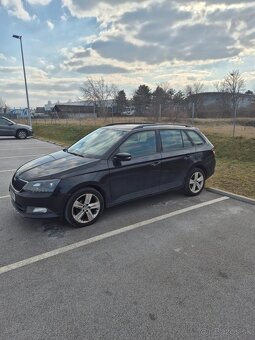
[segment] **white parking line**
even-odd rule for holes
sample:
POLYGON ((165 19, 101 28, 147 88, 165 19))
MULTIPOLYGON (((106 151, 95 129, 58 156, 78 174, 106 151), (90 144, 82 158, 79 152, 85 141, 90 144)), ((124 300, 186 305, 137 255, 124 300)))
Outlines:
POLYGON ((18 156, 14 156, 0 157, 0 159, 4 159, 17 158, 24 158, 28 157, 41 156, 46 154, 37 154, 35 155, 28 155, 18 156))
POLYGON ((36 149, 45 149, 52 148, 56 148, 59 146, 50 145, 48 146, 41 146, 35 147, 23 148, 19 148, 9 149, 11 148, 5 149, 0 149, 0 151, 15 151, 19 150, 23 151, 21 150, 36 149))
POLYGON ((81 241, 41 254, 2 267, 0 267, 0 274, 2 274, 25 266, 47 259, 67 252, 99 241, 133 230, 141 227, 147 225, 175 216, 197 209, 220 202, 229 199, 229 198, 225 196, 198 204, 163 215, 143 221, 112 231, 81 241))
POLYGON ((0 173, 9 172, 17 170, 15 169, 11 169, 7 170, 0 170, 0 173))
POLYGON ((0 199, 7 198, 11 197, 9 196, 11 195, 7 195, 5 196, 0 196, 0 199))

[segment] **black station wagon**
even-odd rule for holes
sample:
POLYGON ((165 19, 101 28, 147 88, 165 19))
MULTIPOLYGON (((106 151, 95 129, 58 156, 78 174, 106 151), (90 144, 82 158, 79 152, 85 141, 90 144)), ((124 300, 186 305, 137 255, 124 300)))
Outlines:
POLYGON ((68 222, 75 226, 81 227, 89 225, 95 222, 103 212, 104 208, 139 198, 173 189, 182 189, 187 195, 194 196, 199 194, 203 189, 206 179, 214 173, 215 165, 214 147, 204 135, 196 128, 180 125, 156 124, 113 124, 98 129, 83 138, 68 148, 45 156, 29 162, 20 167, 13 176, 10 186, 10 193, 13 205, 21 214, 27 217, 49 218, 54 217, 65 217, 68 222))

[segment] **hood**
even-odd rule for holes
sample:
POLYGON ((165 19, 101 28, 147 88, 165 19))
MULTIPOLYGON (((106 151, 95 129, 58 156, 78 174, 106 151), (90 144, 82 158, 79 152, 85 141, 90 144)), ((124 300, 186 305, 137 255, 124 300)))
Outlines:
POLYGON ((15 176, 27 181, 42 179, 53 178, 60 178, 67 177, 71 172, 73 175, 75 169, 77 173, 88 173, 92 171, 95 164, 96 164, 101 160, 92 158, 85 158, 70 154, 63 151, 59 151, 54 153, 38 158, 25 164, 19 168, 16 172, 15 176))
POLYGON ((16 126, 20 128, 20 127, 23 128, 30 130, 32 130, 32 129, 29 125, 21 124, 15 124, 16 126))

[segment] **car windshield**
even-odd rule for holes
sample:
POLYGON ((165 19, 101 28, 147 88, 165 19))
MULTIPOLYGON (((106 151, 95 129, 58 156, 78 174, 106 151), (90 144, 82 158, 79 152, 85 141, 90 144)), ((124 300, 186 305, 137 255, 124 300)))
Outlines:
POLYGON ((67 149, 67 152, 80 156, 87 157, 85 156, 92 157, 99 157, 103 155, 117 142, 128 132, 122 130, 106 128, 100 128, 89 134, 67 149))
POLYGON ((0 117, 2 118, 10 123, 15 124, 16 124, 16 123, 9 119, 5 117, 0 117))

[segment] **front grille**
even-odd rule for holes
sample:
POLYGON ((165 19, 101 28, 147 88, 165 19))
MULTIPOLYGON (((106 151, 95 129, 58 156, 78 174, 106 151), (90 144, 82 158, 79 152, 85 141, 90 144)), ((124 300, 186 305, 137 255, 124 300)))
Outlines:
POLYGON ((13 177, 12 182, 13 188, 17 191, 21 191, 23 187, 24 187, 27 182, 17 177, 13 177))

